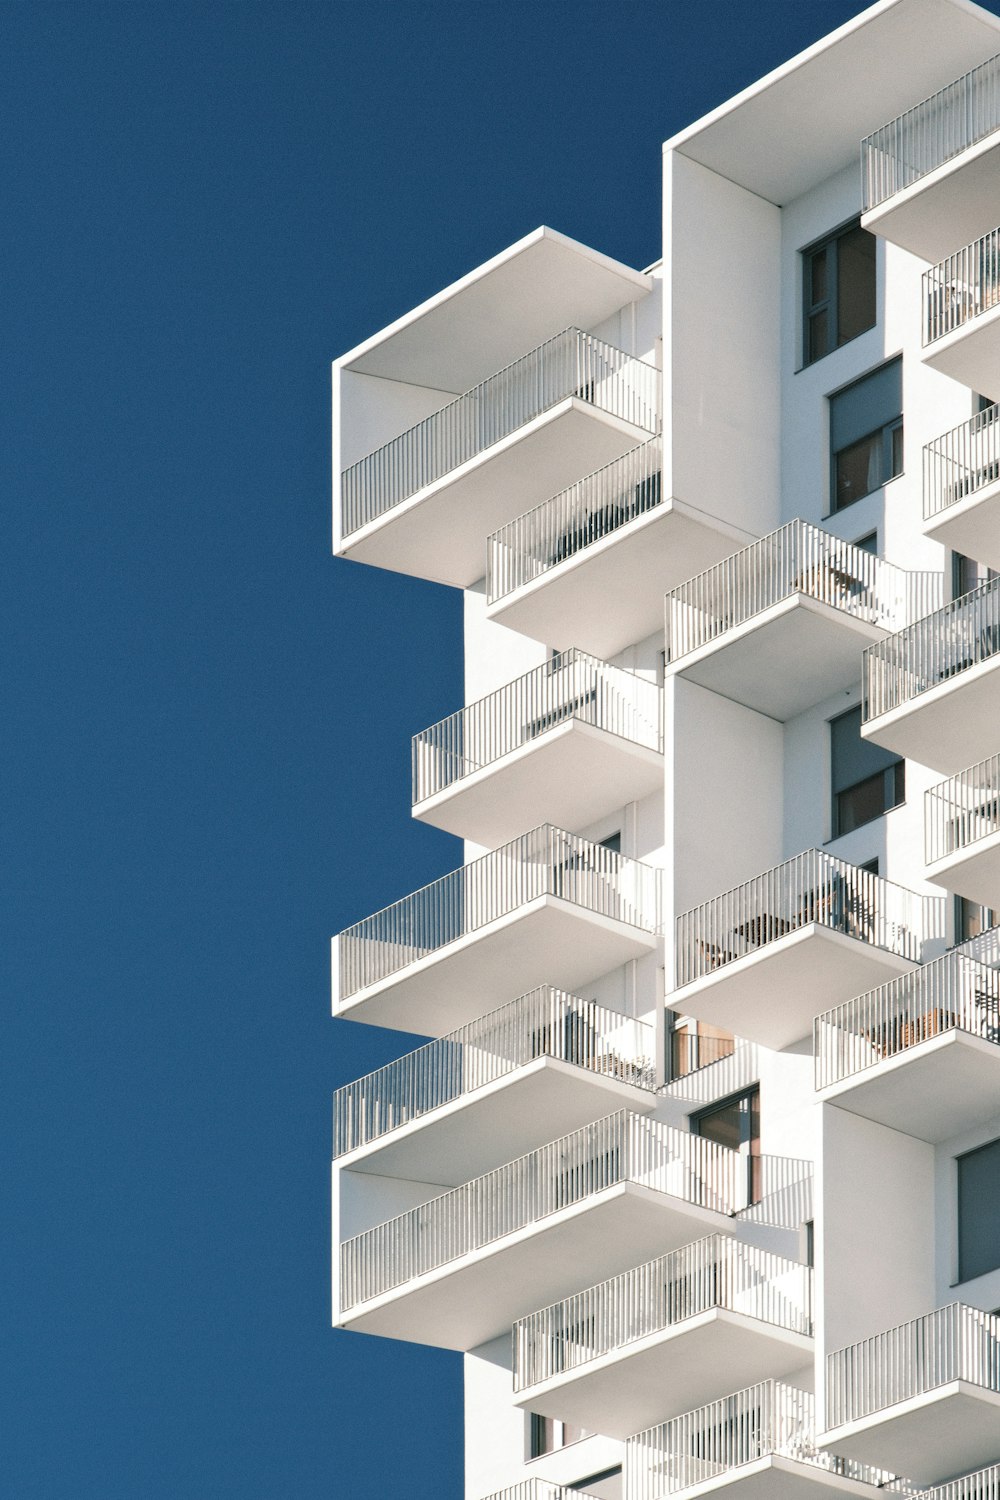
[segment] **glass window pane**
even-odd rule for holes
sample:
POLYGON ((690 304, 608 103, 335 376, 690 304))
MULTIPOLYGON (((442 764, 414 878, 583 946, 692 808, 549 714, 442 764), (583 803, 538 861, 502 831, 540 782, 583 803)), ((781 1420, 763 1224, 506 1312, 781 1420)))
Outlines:
POLYGON ((810 259, 810 276, 809 295, 810 305, 815 306, 819 303, 825 301, 828 295, 828 277, 827 273, 828 249, 825 247, 813 253, 810 259))
POLYGON ((834 510, 841 510, 870 493, 882 483, 882 434, 879 432, 868 436, 840 451, 836 456, 834 510))
POLYGON ((837 240, 837 290, 838 320, 837 339, 838 345, 845 344, 876 324, 876 288, 875 237, 858 226, 837 240))
POLYGON ((886 774, 881 772, 839 793, 837 797, 837 836, 842 836, 882 815, 886 808, 886 774))
POLYGON ((828 314, 825 309, 811 316, 808 323, 808 363, 817 360, 827 353, 829 348, 828 329, 828 314))
POLYGON ((958 1158, 959 1281, 966 1281, 996 1269, 1000 1264, 1000 1141, 996 1141, 958 1158))
POLYGON ((901 424, 892 429, 891 436, 891 461, 890 477, 899 476, 903 471, 903 426, 901 424))

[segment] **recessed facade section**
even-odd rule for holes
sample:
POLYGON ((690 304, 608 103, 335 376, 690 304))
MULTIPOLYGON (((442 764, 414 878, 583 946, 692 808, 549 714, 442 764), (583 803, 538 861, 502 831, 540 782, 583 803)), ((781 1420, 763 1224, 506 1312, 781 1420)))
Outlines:
POLYGON ((953 252, 923 275, 924 329, 924 360, 929 366, 996 402, 1000 397, 1000 228, 991 228, 989 233, 953 252))
POLYGON ((1000 756, 994 756, 930 788, 925 794, 925 823, 927 879, 987 908, 1000 909, 1000 756))
POLYGON ((1000 570, 1000 407, 994 403, 924 447, 924 531, 930 538, 961 554, 1000 570))

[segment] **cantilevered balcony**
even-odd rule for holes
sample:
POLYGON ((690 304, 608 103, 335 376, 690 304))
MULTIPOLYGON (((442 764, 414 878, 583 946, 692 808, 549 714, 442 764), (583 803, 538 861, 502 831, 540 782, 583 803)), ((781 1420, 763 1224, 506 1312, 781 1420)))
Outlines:
POLYGON ((985 584, 864 651, 862 737, 948 775, 996 753, 1000 718, 1000 582, 1000 578, 985 584))
POLYGON ((662 691, 656 684, 572 648, 417 735, 413 740, 413 816, 484 846, 497 846, 537 820, 547 819, 572 831, 663 788, 662 691))
POLYGON ((786 721, 837 692, 861 683, 861 650, 933 606, 939 584, 935 574, 908 573, 801 520, 793 521, 669 592, 666 599, 667 670, 776 719, 786 721))
POLYGON ((875 1462, 905 1473, 915 1483, 927 1486, 1000 1457, 1000 1319, 957 1302, 915 1320, 828 1355, 826 1374, 826 1430, 820 1437, 820 1446, 864 1462, 875 1462))
POLYGON ((434 1182, 458 1184, 623 1106, 640 1113, 655 1106, 654 1028, 586 1000, 544 986, 342 1088, 334 1095, 334 1154, 345 1167, 423 1181, 433 1161, 434 1182))
POLYGON ((658 436, 506 524, 489 538, 487 549, 488 618, 552 646, 580 645, 606 658, 662 629, 662 592, 729 553, 740 538, 720 523, 664 494, 661 475, 662 443, 658 436))
POLYGON ((925 829, 927 876, 929 880, 988 908, 1000 909, 1000 754, 992 757, 930 788, 925 794, 925 829))
POLYGON ((1000 1464, 996 1464, 965 1475, 922 1492, 918 1500, 996 1500, 1000 1493, 1000 1464))
POLYGON ((744 1243, 714 1235, 674 1251, 523 1318, 514 1325, 513 1353, 515 1404, 619 1439, 687 1408, 690 1402, 712 1399, 738 1379, 786 1376, 812 1361, 812 1272, 808 1267, 744 1243))
POLYGON ((927 942, 944 937, 944 898, 926 898, 817 850, 810 850, 676 918, 676 986, 669 1000, 671 1008, 777 1050, 809 1034, 818 1009, 844 1001, 876 983, 905 972, 921 960, 927 942))
POLYGON ((663 1500, 672 1497, 720 1496, 730 1500, 817 1500, 857 1496, 875 1500, 887 1490, 904 1493, 889 1474, 817 1450, 813 1395, 774 1380, 766 1380, 629 1437, 625 1461, 626 1493, 630 1500, 663 1500))
POLYGON ((340 1325, 436 1346, 466 1350, 508 1331, 513 1322, 543 1301, 558 1299, 653 1254, 689 1241, 699 1230, 729 1232, 734 1216, 746 1203, 745 1157, 700 1137, 627 1112, 617 1112, 340 1244, 340 1325))
POLYGON ((862 142, 863 226, 926 260, 936 261, 958 240, 975 238, 989 227, 990 206, 996 204, 996 181, 1000 165, 1000 57, 991 58, 878 130, 862 142))
POLYGON ((925 533, 938 543, 1000 570, 1000 407, 994 404, 924 447, 923 508, 925 533))
POLYGON ((816 1018, 814 1035, 815 1077, 820 1100, 934 1144, 953 1137, 996 1115, 1000 1095, 1000 973, 958 951, 954 951, 816 1018))
POLYGON ((341 554, 360 561, 466 588, 484 575, 484 539, 530 504, 539 502, 629 450, 660 428, 660 375, 652 366, 578 329, 571 328, 540 345, 345 470, 340 477, 341 554))
POLYGON ((596 1500, 589 1492, 581 1491, 575 1486, 569 1487, 536 1478, 532 1478, 486 1496, 483 1500, 596 1500))
POLYGON ((333 1014, 430 1036, 444 1036, 510 997, 554 980, 570 990, 658 947, 660 871, 546 824, 458 869, 348 929, 333 940, 333 1014))
MULTIPOLYGON (((925 273, 922 279, 925 322, 923 339, 925 364, 996 401, 1000 399, 1000 228, 994 230, 949 256, 925 273)), ((996 213, 996 193, 988 200, 996 213)))

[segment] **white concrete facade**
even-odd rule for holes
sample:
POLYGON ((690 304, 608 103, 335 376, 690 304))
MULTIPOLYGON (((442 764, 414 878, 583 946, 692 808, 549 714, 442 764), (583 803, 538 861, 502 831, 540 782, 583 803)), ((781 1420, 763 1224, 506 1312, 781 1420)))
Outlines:
POLYGON ((465 864, 418 893, 385 889, 386 907, 333 939, 333 1014, 426 1035, 427 1045, 337 1094, 333 1183, 333 1324, 463 1351, 466 1363, 466 1499, 583 1494, 613 1500, 709 1495, 922 1493, 954 1479, 946 1500, 976 1500, 972 1471, 1000 1459, 1000 1212, 981 1184, 1000 1181, 1000 941, 964 942, 1000 902, 1000 590, 986 570, 999 563, 1000 388, 1000 20, 966 0, 884 0, 663 146, 663 259, 641 272, 541 228, 334 364, 334 549, 338 555, 464 589, 465 703, 414 739, 414 816, 465 839, 465 864))

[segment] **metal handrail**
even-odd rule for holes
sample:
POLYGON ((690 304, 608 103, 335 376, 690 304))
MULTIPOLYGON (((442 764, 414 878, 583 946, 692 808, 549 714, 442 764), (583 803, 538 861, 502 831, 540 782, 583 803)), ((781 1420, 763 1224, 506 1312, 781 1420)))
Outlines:
POLYGON ((722 1309, 806 1336, 812 1335, 812 1270, 806 1265, 717 1234, 682 1247, 518 1320, 513 1327, 514 1392, 572 1371, 608 1353, 715 1309, 722 1309))
POLYGON ((958 1380, 1000 1393, 1000 1318, 958 1302, 829 1354, 826 1363, 826 1427, 829 1431, 958 1380))
POLYGON ((559 565, 636 518, 662 504, 662 439, 658 436, 637 447, 500 528, 487 541, 486 601, 492 604, 559 565))
POLYGON ((681 987, 814 922, 919 963, 925 941, 943 933, 944 898, 923 896, 814 848, 676 917, 676 987, 681 987))
POLYGON ((412 799, 414 805, 544 735, 546 731, 575 719, 598 728, 662 754, 662 688, 632 672, 605 663, 573 647, 412 737, 412 799))
POLYGON ((847 1079, 934 1036, 956 1029, 1000 1044, 1000 973, 955 950, 818 1016, 814 1023, 815 1086, 818 1090, 847 1079))
MULTIPOLYGON (((697 1057, 698 1066, 684 1072, 674 1074, 670 1082, 663 1085, 659 1091, 669 1097, 707 1103, 730 1096, 748 1087, 760 1078, 759 1056, 756 1043, 734 1038, 726 1044, 731 1049, 727 1052, 722 1050, 714 1057, 697 1057)), ((722 1039, 696 1038, 698 1044, 722 1039)), ((674 1040, 686 1034, 674 1033, 674 1040)))
POLYGON ((982 488, 996 483, 1000 476, 1000 405, 994 404, 927 444, 923 450, 923 518, 928 521, 982 488))
POLYGON ((1000 227, 950 255, 922 275, 922 290, 925 319, 922 342, 925 347, 1000 304, 1000 227))
POLYGON ((659 932, 661 871, 558 828, 545 824, 474 860, 341 932, 336 945, 342 999, 378 982, 541 897, 552 896, 649 933, 659 932))
POLYGON ((660 430, 660 373, 652 366, 577 328, 569 328, 533 349, 341 472, 342 534, 347 537, 563 401, 574 397, 648 432, 660 430))
POLYGON ((990 757, 929 788, 925 793, 925 858, 929 865, 1000 831, 1000 754, 990 757))
POLYGON ((863 722, 867 723, 926 692, 959 673, 987 659, 1000 650, 1000 579, 993 579, 883 640, 866 647, 863 653, 862 696, 863 722))
POLYGON ((378 1139, 456 1099, 467 1096, 541 1057, 554 1058, 650 1091, 655 1085, 655 1040, 652 1026, 545 985, 337 1090, 334 1096, 334 1156, 339 1156, 378 1139))
POLYGON ((532 1478, 486 1496, 482 1500, 596 1500, 593 1496, 575 1487, 571 1489, 562 1485, 537 1478, 532 1478))
POLYGON ((670 591, 666 596, 666 660, 673 662, 707 645, 771 607, 797 594, 805 595, 890 632, 931 609, 940 599, 940 574, 928 572, 908 572, 799 518, 790 522, 670 591))
POLYGON ((861 144, 863 209, 868 212, 1000 128, 1000 56, 992 57, 869 135, 861 144))
POLYGON ((914 1500, 1000 1500, 1000 1464, 993 1464, 977 1471, 935 1486, 921 1492, 914 1500))

